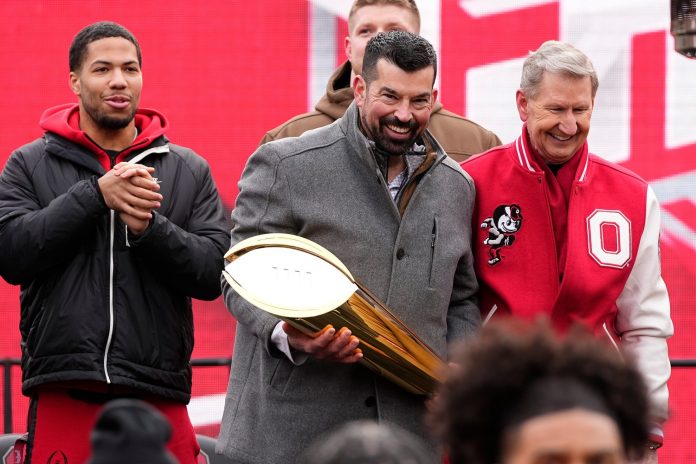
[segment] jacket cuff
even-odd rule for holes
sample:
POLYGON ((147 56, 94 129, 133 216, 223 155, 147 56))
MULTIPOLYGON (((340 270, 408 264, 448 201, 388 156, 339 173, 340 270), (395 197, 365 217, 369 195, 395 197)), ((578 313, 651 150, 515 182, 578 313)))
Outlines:
POLYGON ((90 182, 94 188, 97 194, 97 196, 101 203, 104 207, 107 207, 106 203, 98 183, 98 178, 97 176, 93 176, 90 178, 90 182))
POLYGON ((290 347, 287 334, 282 327, 283 325, 283 321, 279 321, 274 327, 271 337, 271 342, 276 345, 277 349, 286 356, 288 360, 297 366, 302 365, 308 358, 307 354, 295 350, 290 347))
POLYGON ((131 233, 129 229, 126 226, 127 234, 127 246, 133 245, 137 245, 142 242, 147 241, 149 236, 153 234, 153 228, 157 219, 156 212, 152 210, 152 216, 147 227, 141 234, 137 235, 131 233))

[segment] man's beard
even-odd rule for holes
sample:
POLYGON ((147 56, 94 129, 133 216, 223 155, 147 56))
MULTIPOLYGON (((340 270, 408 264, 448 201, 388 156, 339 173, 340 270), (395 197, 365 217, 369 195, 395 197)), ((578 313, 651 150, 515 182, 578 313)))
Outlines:
MULTIPOLYGON (((418 128, 418 124, 414 119, 406 123, 402 122, 397 118, 393 116, 385 116, 379 120, 379 124, 376 130, 372 131, 373 140, 378 149, 392 155, 402 155, 410 151, 414 144, 420 133, 416 132, 418 128), (387 130, 386 125, 390 125, 402 128, 408 128, 411 132, 411 137, 401 140, 395 140, 386 134, 387 130)), ((364 127, 369 127, 366 120, 362 119, 364 127)))
POLYGON ((134 118, 138 108, 135 106, 127 116, 118 118, 107 115, 103 111, 87 105, 84 105, 86 112, 97 125, 102 128, 108 130, 116 130, 125 128, 134 118))

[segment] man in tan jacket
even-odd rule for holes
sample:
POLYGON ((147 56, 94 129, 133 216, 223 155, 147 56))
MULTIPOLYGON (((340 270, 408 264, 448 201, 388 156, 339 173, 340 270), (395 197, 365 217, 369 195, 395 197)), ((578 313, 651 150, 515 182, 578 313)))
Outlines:
MULTIPOLYGON (((296 116, 266 133, 260 144, 273 140, 300 135, 308 130, 328 125, 343 115, 353 99, 353 91, 351 84, 354 76, 361 74, 364 50, 369 39, 378 33, 393 30, 401 30, 417 34, 420 30, 420 14, 414 0, 356 0, 352 5, 348 18, 349 35, 345 39, 345 49, 348 60, 337 69, 329 80, 326 93, 320 100, 313 111, 296 116)), ((428 128, 442 146, 448 155, 458 161, 462 161, 473 155, 487 150, 502 143, 494 133, 467 119, 445 109, 437 101, 431 115, 428 128)))

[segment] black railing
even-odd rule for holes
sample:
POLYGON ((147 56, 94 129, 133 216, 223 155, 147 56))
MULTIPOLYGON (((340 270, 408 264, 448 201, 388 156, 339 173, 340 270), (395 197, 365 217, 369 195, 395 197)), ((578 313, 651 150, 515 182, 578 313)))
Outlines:
POLYGON ((696 367, 696 359, 671 359, 670 362, 672 367, 696 367))
POLYGON ((226 367, 229 369, 231 365, 231 358, 204 358, 192 359, 191 362, 192 367, 226 367))
POLYGON ((12 367, 20 365, 22 361, 18 358, 1 358, 0 363, 3 369, 3 401, 4 423, 3 427, 4 433, 12 433, 12 386, 11 382, 12 378, 12 367))
MULTIPOLYGON (((0 364, 3 369, 3 392, 4 434, 12 433, 12 412, 13 408, 12 403, 12 367, 22 364, 19 358, 0 358, 0 364)), ((193 368, 204 367, 225 367, 229 369, 231 364, 231 358, 201 358, 191 360, 191 364, 193 368)), ((691 368, 696 367, 696 359, 671 359, 670 361, 673 368, 691 368)))
MULTIPOLYGON (((13 415, 12 392, 12 367, 21 365, 21 360, 18 358, 0 358, 0 364, 3 370, 3 433, 8 434, 13 432, 13 415)), ((190 360, 193 368, 206 367, 225 367, 229 370, 231 363, 231 358, 202 358, 190 360)))

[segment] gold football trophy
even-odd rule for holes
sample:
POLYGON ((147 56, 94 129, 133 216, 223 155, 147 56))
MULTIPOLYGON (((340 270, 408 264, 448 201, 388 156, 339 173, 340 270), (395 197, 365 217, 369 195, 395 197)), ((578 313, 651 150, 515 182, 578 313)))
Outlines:
POLYGON ((257 236, 241 241, 225 254, 226 265, 223 274, 227 281, 238 294, 255 306, 287 322, 306 334, 316 334, 329 324, 338 330, 346 326, 360 341, 359 347, 363 353, 361 363, 413 393, 420 394, 431 394, 438 383, 444 380, 444 361, 366 288, 358 282, 336 256, 316 243, 295 235, 275 233, 257 236))

